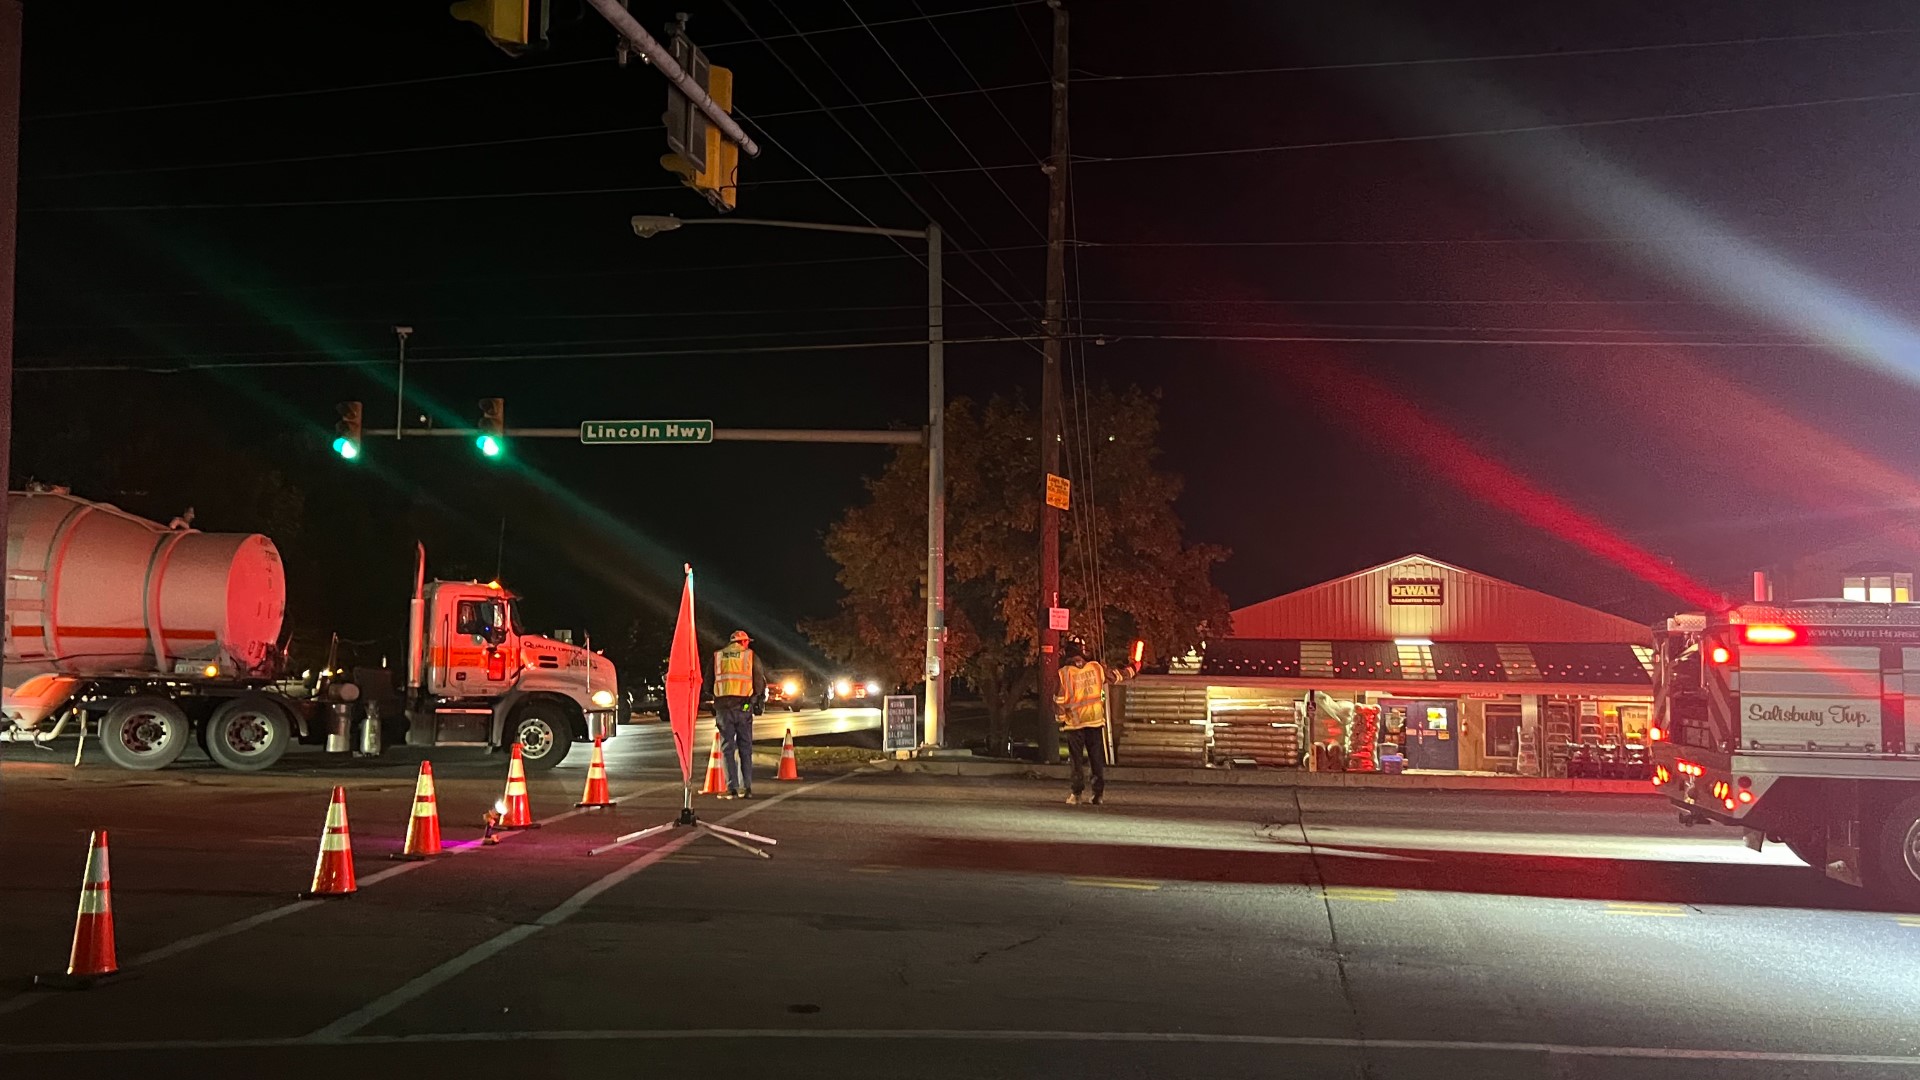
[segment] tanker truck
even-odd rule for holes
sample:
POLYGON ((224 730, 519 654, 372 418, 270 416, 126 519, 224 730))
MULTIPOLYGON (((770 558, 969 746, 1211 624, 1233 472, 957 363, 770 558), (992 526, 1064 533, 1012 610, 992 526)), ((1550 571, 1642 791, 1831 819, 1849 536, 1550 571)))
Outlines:
POLYGON ((557 766, 575 740, 614 735, 617 680, 612 662, 586 648, 524 632, 515 595, 495 582, 427 581, 424 547, 418 549, 409 615, 406 685, 397 696, 382 668, 345 675, 326 669, 311 687, 286 677, 285 577, 278 549, 262 534, 201 533, 179 518, 165 526, 55 487, 9 492, 4 658, 0 672, 0 741, 46 744, 74 726, 83 739, 91 728, 107 758, 126 769, 150 770, 170 765, 194 739, 214 762, 237 771, 263 770, 279 759, 294 740, 318 743, 356 722, 375 725, 375 738, 421 746, 521 746, 527 769, 557 766))

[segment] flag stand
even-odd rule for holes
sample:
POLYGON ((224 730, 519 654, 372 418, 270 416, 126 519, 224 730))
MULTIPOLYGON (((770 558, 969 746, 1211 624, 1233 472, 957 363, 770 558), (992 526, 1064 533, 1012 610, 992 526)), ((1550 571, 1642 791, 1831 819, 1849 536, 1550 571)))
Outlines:
POLYGON ((689 784, 683 786, 683 806, 675 820, 623 835, 607 845, 590 850, 589 855, 595 855, 624 846, 630 843, 680 827, 689 827, 762 858, 771 858, 768 852, 747 842, 751 841, 773 846, 779 842, 772 838, 746 831, 734 829, 699 819, 692 808, 692 790, 689 784))
POLYGON ((589 851, 592 856, 677 828, 691 828, 762 858, 771 858, 770 854, 747 841, 771 846, 778 843, 773 838, 700 820, 692 806, 691 767, 692 737, 702 683, 693 618, 692 568, 684 565, 683 593, 666 676, 666 707, 683 775, 683 805, 677 817, 672 821, 623 835, 609 844, 589 851))

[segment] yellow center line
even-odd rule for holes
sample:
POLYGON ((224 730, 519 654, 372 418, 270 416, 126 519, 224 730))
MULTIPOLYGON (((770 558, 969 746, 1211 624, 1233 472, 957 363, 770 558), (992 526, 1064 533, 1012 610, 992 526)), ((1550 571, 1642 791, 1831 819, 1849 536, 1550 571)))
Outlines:
POLYGON ((1332 886, 1323 888, 1324 895, 1329 899, 1380 902, 1389 902, 1397 900, 1399 894, 1397 890, 1385 888, 1363 887, 1332 886))
POLYGON ((1067 879, 1067 884, 1082 887, 1120 889, 1144 891, 1152 891, 1160 889, 1161 883, 1154 882, 1082 878, 1067 879))
POLYGON ((1920 916, 1895 916, 1895 921, 1897 925, 1910 928, 1920 928, 1920 916))
POLYGON ((895 872, 898 868, 894 866, 881 864, 852 867, 850 872, 870 874, 889 874, 895 872))
POLYGON ((1685 917, 1689 913, 1683 905, 1639 902, 1608 902, 1604 913, 1611 915, 1632 915, 1654 917, 1685 917))

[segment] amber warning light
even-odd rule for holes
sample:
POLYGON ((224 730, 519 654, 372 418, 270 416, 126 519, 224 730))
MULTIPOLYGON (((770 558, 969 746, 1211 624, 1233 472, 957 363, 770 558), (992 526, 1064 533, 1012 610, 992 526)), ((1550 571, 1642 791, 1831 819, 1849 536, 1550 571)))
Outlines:
POLYGON ((1743 627, 1743 640, 1750 644, 1791 644, 1799 640, 1800 634, 1799 630, 1791 626, 1764 624, 1752 624, 1743 627))

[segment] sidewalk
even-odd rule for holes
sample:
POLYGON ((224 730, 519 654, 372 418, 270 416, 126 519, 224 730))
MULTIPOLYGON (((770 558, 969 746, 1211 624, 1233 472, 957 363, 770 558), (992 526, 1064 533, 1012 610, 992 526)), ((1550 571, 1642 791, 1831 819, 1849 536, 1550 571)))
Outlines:
MULTIPOLYGON (((1649 781, 1523 777, 1506 775, 1413 772, 1394 775, 1374 773, 1316 773, 1284 769, 1226 769, 1108 766, 1105 773, 1111 782, 1180 785, 1466 791, 1531 793, 1548 792, 1633 795, 1661 797, 1649 781)), ((952 759, 924 760, 878 760, 866 766, 873 771, 935 776, 1012 777, 1068 781, 1068 766, 1008 761, 952 759)))

